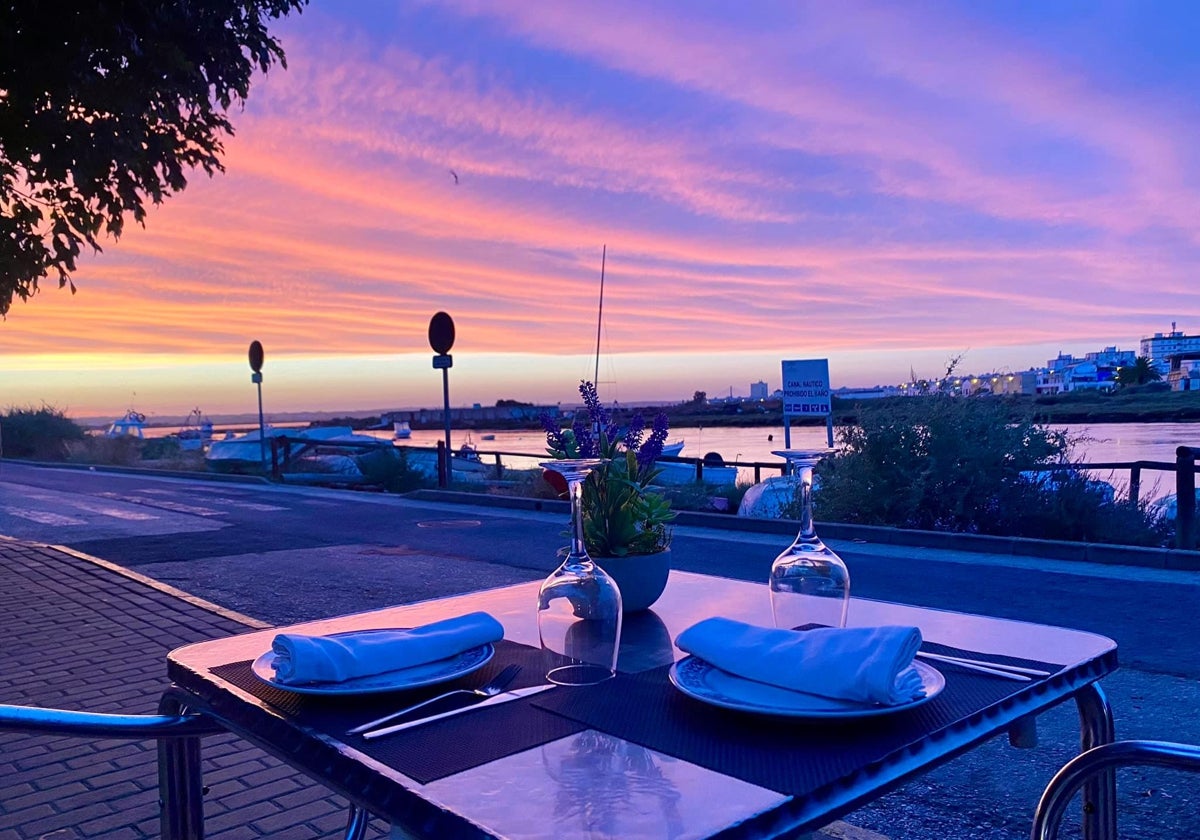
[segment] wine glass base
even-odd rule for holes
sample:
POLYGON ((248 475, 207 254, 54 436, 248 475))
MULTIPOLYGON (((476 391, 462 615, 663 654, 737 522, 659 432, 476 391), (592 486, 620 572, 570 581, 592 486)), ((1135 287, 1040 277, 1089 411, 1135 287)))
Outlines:
POLYGON ((615 675, 612 670, 603 666, 588 664, 572 664, 554 668, 548 671, 546 677, 548 681, 557 685, 572 686, 592 685, 610 679, 615 675))

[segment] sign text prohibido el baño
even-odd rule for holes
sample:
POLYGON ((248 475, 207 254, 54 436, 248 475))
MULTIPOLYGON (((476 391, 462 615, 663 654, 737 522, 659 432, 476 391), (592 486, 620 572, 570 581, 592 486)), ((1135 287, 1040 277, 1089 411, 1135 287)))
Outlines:
POLYGON ((828 365, 828 359, 782 361, 783 399, 783 413, 785 417, 809 417, 826 416, 831 413, 831 404, 828 365))

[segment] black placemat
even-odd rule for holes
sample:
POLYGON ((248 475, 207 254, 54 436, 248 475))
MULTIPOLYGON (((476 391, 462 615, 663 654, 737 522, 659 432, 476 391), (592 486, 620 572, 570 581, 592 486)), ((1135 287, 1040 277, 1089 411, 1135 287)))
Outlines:
MULTIPOLYGON (((454 681, 409 691, 339 697, 297 694, 276 688, 254 676, 250 659, 213 668, 212 673, 279 709, 299 724, 333 736, 366 755, 424 784, 529 749, 586 729, 583 724, 532 706, 538 695, 468 712, 371 741, 346 733, 350 729, 394 711, 457 688, 474 688, 483 684, 509 663, 523 666, 509 689, 543 684, 547 665, 542 650, 501 640, 491 661, 480 670, 454 681)), ((427 708, 421 713, 437 713, 465 704, 456 698, 427 708)))
MULTIPOLYGON (((623 674, 601 684, 581 689, 561 689, 533 699, 535 705, 602 731, 707 768, 784 794, 801 796, 885 758, 969 716, 977 714, 1036 683, 1016 682, 933 662, 946 678, 946 687, 936 698, 916 708, 878 717, 816 721, 762 716, 713 707, 685 695, 668 682, 669 665, 637 674, 623 674)), ((989 659, 1054 672, 1061 670, 1060 665, 988 655, 989 659)), ((969 651, 926 643, 923 650, 980 659, 969 651)))

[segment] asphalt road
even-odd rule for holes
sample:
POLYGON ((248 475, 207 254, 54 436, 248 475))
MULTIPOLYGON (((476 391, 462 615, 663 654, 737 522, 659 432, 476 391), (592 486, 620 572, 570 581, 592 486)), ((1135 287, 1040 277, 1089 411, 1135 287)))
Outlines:
MULTIPOLYGON (((564 523, 561 515, 421 502, 380 495, 65 469, 44 469, 6 462, 0 465, 0 534, 64 545, 119 564, 219 604, 272 623, 286 623, 543 578, 554 568, 564 523)), ((1200 625, 1200 573, 1148 570, 979 554, 832 542, 850 567, 855 595, 1098 631, 1117 640, 1123 668, 1103 682, 1114 704, 1119 736, 1200 742, 1200 663, 1195 642, 1200 625)), ((900 840, 939 838, 1025 838, 1034 801, 1053 772, 1075 750, 1077 724, 1073 710, 1060 707, 1041 717, 1039 749, 1017 751, 999 738, 850 816, 850 822, 900 840)), ((1163 771, 1125 771, 1121 776, 1122 838, 1191 837, 1200 801, 1186 780, 1163 771)), ((771 560, 786 542, 778 536, 682 527, 675 530, 674 561, 679 569, 763 581, 771 560)))

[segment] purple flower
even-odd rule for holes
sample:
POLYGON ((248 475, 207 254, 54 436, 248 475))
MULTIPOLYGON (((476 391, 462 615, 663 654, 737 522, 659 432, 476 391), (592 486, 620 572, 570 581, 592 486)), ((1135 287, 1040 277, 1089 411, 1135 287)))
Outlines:
POLYGON ((645 426, 645 422, 640 413, 635 413, 629 422, 629 426, 624 437, 623 442, 624 446, 627 451, 635 451, 642 445, 642 437, 645 426))
POLYGON ((592 425, 585 411, 582 416, 578 413, 573 422, 572 429, 575 439, 578 444, 578 458, 593 458, 598 457, 598 443, 593 434, 592 425))
POLYGON ((669 421, 666 413, 660 412, 655 418, 651 434, 640 447, 637 454, 637 461, 640 469, 644 469, 654 462, 661 454, 669 431, 669 421))
POLYGON ((562 432, 558 427, 553 417, 547 412, 544 412, 538 417, 546 433, 547 447, 557 453, 566 454, 567 443, 562 432))

